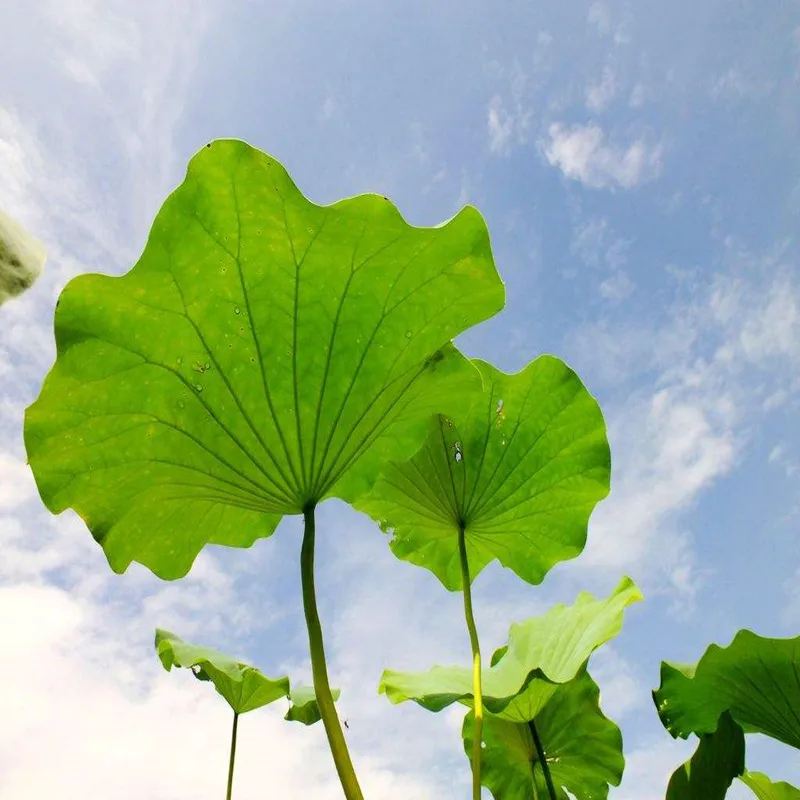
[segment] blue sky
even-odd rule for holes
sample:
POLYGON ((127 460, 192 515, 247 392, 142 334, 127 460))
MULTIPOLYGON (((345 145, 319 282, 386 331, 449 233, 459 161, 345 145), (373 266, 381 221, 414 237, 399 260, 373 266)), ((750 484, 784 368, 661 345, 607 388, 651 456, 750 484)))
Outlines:
MULTIPOLYGON (((412 224, 436 225, 470 202, 485 215, 509 300, 505 311, 458 341, 467 353, 516 371, 542 351, 559 355, 578 371, 605 411, 613 450, 612 495, 596 511, 582 558, 557 566, 541 587, 529 587, 494 564, 474 584, 478 620, 486 653, 504 640, 509 625, 585 589, 605 594, 627 573, 642 586, 647 600, 629 612, 624 632, 595 662, 605 711, 622 727, 629 767, 614 800, 662 798, 669 773, 693 749, 662 730, 650 698, 661 659, 695 661, 711 641, 726 645, 741 626, 772 637, 800 633, 800 422, 800 272, 797 233, 800 216, 800 7, 790 2, 511 2, 372 3, 364 2, 171 2, 32 1, 0 4, 0 142, 0 205, 47 244, 49 261, 35 289, 0 309, 0 617, 7 628, 0 668, 0 799, 84 797, 95 790, 120 799, 219 797, 227 758, 227 708, 187 675, 163 673, 151 650, 156 624, 247 657, 270 673, 309 676, 297 574, 300 526, 294 518, 250 551, 206 550, 186 581, 165 585, 138 566, 116 577, 82 525, 70 512, 54 519, 44 511, 27 468, 21 441, 22 416, 53 360, 52 314, 56 296, 70 276, 90 270, 119 275, 134 263, 163 197, 181 181, 188 158, 210 138, 240 137, 281 159, 305 194, 321 203, 368 190, 388 195, 412 224)), ((415 706, 392 707, 374 693, 382 667, 411 668, 468 660, 469 648, 459 601, 425 572, 394 560, 380 531, 341 504, 330 502, 321 509, 318 580, 333 683, 341 686, 353 753, 369 798, 454 798, 468 795, 468 765, 459 744, 460 712, 430 715, 415 706)), ((271 778, 277 796, 340 797, 322 732, 287 726, 272 707, 243 720, 237 792, 241 799, 261 797, 260 776, 271 778)), ((749 766, 800 784, 797 755, 754 739, 748 749, 749 766)))

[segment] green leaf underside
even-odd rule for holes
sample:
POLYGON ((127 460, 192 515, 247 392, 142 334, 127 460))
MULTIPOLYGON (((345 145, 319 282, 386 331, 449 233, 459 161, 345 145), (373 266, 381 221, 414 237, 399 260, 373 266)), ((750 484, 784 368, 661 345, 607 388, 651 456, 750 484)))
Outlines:
POLYGON ((747 630, 740 630, 726 649, 712 644, 695 667, 661 662, 661 686, 653 694, 663 724, 673 736, 686 738, 691 734, 712 733, 721 714, 727 710, 746 733, 761 733, 800 749, 800 636, 793 639, 774 639, 761 637, 747 630))
POLYGON ((304 507, 332 495, 350 501, 369 490, 383 463, 409 457, 421 444, 430 414, 455 412, 481 379, 476 370, 450 343, 455 336, 503 308, 504 288, 493 263, 486 225, 477 210, 468 206, 447 223, 432 229, 409 226, 386 198, 368 194, 321 207, 304 198, 280 163, 241 141, 212 142, 191 160, 185 180, 160 209, 140 261, 123 277, 83 275, 70 282, 61 295, 55 318, 57 359, 26 419, 24 441, 41 496, 51 512, 75 508, 103 547, 112 569, 121 573, 135 559, 167 580, 183 576, 205 543, 246 546, 272 533, 282 515, 300 513, 304 507))
POLYGON ((720 717, 714 733, 703 734, 694 755, 673 773, 667 788, 666 800, 724 800, 728 790, 734 779, 743 773, 745 760, 745 744, 743 731, 732 719, 730 714, 726 712, 720 717))
POLYGON ((14 220, 0 210, 0 306, 8 299, 18 296, 30 287, 40 275, 46 259, 44 246, 14 220))
POLYGON ((290 688, 288 676, 275 679, 266 677, 256 668, 246 663, 238 662, 215 650, 187 643, 169 631, 156 629, 155 647, 162 664, 168 672, 174 667, 199 668, 194 673, 198 679, 212 682, 218 693, 224 697, 234 712, 241 714, 254 710, 289 695, 290 688))
MULTIPOLYGON (((600 709, 598 687, 586 672, 582 671, 575 679, 555 687, 555 692, 533 718, 559 799, 568 800, 567 790, 578 800, 606 800, 610 785, 619 786, 624 766, 621 734, 617 726, 603 715, 600 709)), ((508 722, 488 713, 483 722, 484 749, 481 768, 482 782, 497 800, 541 800, 549 797, 542 769, 528 722, 508 722)), ((473 716, 471 711, 466 717, 463 730, 465 752, 471 753, 473 716)))
MULTIPOLYGON (((310 686, 298 686, 291 689, 289 696, 291 704, 285 716, 285 720, 299 722, 305 725, 311 725, 322 719, 314 688, 310 686)), ((339 689, 332 689, 332 696, 334 701, 338 699, 341 693, 339 689)))
MULTIPOLYGON (((532 683, 565 683, 574 677, 595 649, 618 634, 621 629, 624 609, 630 604, 642 599, 641 592, 629 578, 625 578, 608 598, 596 600, 588 593, 581 593, 572 606, 556 605, 545 614, 511 626, 507 650, 501 658, 483 671, 482 680, 483 703, 488 711, 495 714, 502 713, 523 688, 532 683)), ((439 711, 455 702, 460 702, 470 705, 473 697, 471 667, 451 666, 437 666, 420 673, 405 673, 388 670, 383 673, 379 689, 393 704, 412 700, 428 710, 439 711)), ((541 702, 541 694, 522 702, 541 702)), ((540 685, 535 692, 546 693, 548 688, 540 685)))
POLYGON ((800 790, 790 784, 783 782, 773 782, 765 775, 761 773, 745 771, 745 773, 740 776, 740 780, 752 790, 758 800, 800 800, 800 790))
POLYGON ((610 455, 601 409, 574 372, 554 356, 540 356, 514 376, 503 373, 484 361, 474 360, 484 381, 470 410, 462 417, 433 417, 424 447, 407 462, 390 464, 370 494, 357 502, 355 506, 395 531, 391 544, 395 556, 431 570, 450 591, 462 589, 458 542, 459 527, 463 525, 472 580, 495 558, 529 583, 539 584, 554 563, 577 556, 585 545, 588 519, 594 507, 609 491, 610 455))

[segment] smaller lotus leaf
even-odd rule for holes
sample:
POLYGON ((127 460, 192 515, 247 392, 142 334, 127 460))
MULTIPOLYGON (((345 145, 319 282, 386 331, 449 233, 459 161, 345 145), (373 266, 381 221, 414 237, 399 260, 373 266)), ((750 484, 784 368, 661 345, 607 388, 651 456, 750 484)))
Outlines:
POLYGON ((718 718, 727 710, 746 733, 761 733, 800 749, 800 636, 793 639, 772 639, 759 636, 747 630, 740 630, 727 648, 711 645, 696 665, 690 666, 661 662, 661 686, 653 694, 662 723, 673 736, 686 738, 692 733, 699 735, 716 731, 718 718))
POLYGON ((255 667, 235 660, 217 651, 185 642, 169 631, 156 629, 155 648, 163 666, 168 672, 174 667, 191 668, 197 679, 211 681, 219 694, 223 696, 235 713, 242 714, 273 702, 290 694, 289 677, 273 679, 266 677, 255 667))
POLYGON ((673 773, 668 786, 666 800, 724 800, 728 789, 736 777, 743 773, 745 760, 745 748, 744 733, 727 711, 719 719, 715 732, 701 735, 699 744, 693 756, 673 773))
POLYGON ((610 456, 603 418, 598 405, 572 370, 559 359, 544 354, 512 376, 479 359, 473 361, 482 376, 483 388, 475 388, 476 400, 460 417, 432 416, 425 445, 408 461, 389 464, 371 494, 356 501, 355 506, 395 532, 391 545, 395 556, 431 570, 450 591, 463 589, 458 539, 463 529, 471 580, 495 558, 527 582, 539 584, 554 564, 579 555, 585 545, 588 521, 594 507, 609 492, 610 456))
MULTIPOLYGON (((539 737, 558 799, 565 800, 570 796, 582 800, 606 800, 610 785, 619 786, 624 766, 621 733, 616 725, 602 714, 599 705, 599 689, 587 672, 583 670, 572 681, 554 687, 554 691, 532 718, 523 722, 510 722, 489 714, 485 716, 483 724, 484 745, 481 772, 483 783, 497 800, 536 800, 548 797, 544 774, 533 736, 533 724, 539 737)), ((468 754, 472 752, 473 716, 472 711, 466 717, 463 729, 464 747, 468 754)))
MULTIPOLYGON (((507 649, 483 673, 483 703, 490 713, 501 713, 530 682, 566 683, 575 676, 595 649, 620 632, 625 608, 642 598, 641 592, 629 578, 624 578, 608 598, 596 601, 590 593, 581 593, 573 606, 556 605, 545 614, 511 626, 507 649)), ((455 702, 470 704, 473 695, 472 668, 456 666, 436 666, 423 673, 404 673, 387 670, 383 674, 379 689, 393 703, 413 700, 428 710, 439 711, 455 702)))
POLYGON ((800 790, 793 786, 785 782, 773 782, 765 775, 761 773, 745 771, 739 778, 744 783, 753 791, 758 800, 800 800, 800 790))
MULTIPOLYGON (((317 722, 321 719, 321 715, 314 688, 310 686, 298 686, 290 690, 289 697, 291 704, 284 718, 289 721, 296 721, 308 726, 317 722)), ((332 696, 334 701, 338 699, 341 693, 339 689, 332 689, 332 696)))

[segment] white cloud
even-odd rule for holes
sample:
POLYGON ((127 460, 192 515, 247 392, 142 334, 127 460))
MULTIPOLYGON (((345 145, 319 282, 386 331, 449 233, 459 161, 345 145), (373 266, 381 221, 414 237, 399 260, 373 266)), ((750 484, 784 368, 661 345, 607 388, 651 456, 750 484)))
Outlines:
MULTIPOLYGON (((586 551, 570 570, 583 571, 601 567, 615 573, 624 571, 674 596, 676 611, 690 611, 694 595, 705 578, 692 550, 692 532, 686 527, 685 516, 708 488, 733 468, 748 445, 747 431, 771 405, 762 398, 793 391, 800 357, 800 332, 795 319, 800 289, 786 273, 778 271, 765 283, 720 276, 686 302, 675 307, 667 326, 632 328, 624 324, 591 327, 572 346, 592 349, 603 368, 596 374, 621 389, 620 402, 605 409, 615 467, 611 494, 593 516, 586 551), (640 386, 625 397, 624 386, 640 386)), ((779 448, 772 460, 783 464, 785 455, 779 448)))
POLYGON ((768 463, 781 468, 787 478, 791 478, 800 473, 800 464, 793 456, 785 444, 783 443, 773 447, 768 456, 768 463))
POLYGON ((635 285, 626 272, 622 270, 618 270, 610 277, 601 283, 599 287, 600 295, 607 300, 616 301, 620 301, 630 296, 635 291, 635 285))
POLYGON ((677 593, 689 602, 696 587, 687 582, 687 570, 693 567, 691 551, 686 547, 686 535, 678 525, 678 515, 690 507, 700 492, 733 467, 737 445, 727 398, 717 398, 706 376, 699 376, 700 384, 694 387, 690 378, 685 381, 676 380, 652 394, 634 399, 608 418, 609 437, 617 468, 611 495, 594 514, 587 548, 575 568, 582 570, 603 567, 614 572, 628 572, 641 579, 652 579, 654 570, 677 593), (651 554, 656 547, 660 557, 654 561, 651 554))
POLYGON ((645 87, 641 82, 637 82, 631 92, 629 100, 629 104, 631 108, 640 108, 644 105, 646 93, 645 87))
POLYGON ((490 101, 487 116, 487 124, 490 152, 500 155, 507 155, 514 144, 522 144, 526 143, 532 112, 525 101, 528 84, 528 75, 516 61, 510 71, 499 67, 499 74, 508 80, 510 97, 510 102, 505 102, 500 94, 495 94, 490 101))
POLYGON ((733 103, 745 99, 762 97, 769 94, 773 88, 773 83, 744 74, 738 67, 732 67, 714 81, 710 93, 713 100, 733 103))
POLYGON ((662 146, 650 145, 642 137, 627 146, 621 147, 608 143, 602 129, 596 124, 566 126, 558 122, 549 127, 549 140, 540 143, 544 154, 551 165, 559 168, 567 178, 580 181, 588 187, 597 189, 619 187, 628 190, 656 178, 660 174, 662 166, 662 146))
POLYGON ((612 70, 608 67, 604 68, 602 77, 600 81, 589 86, 586 91, 586 105, 588 110, 598 113, 606 109, 617 93, 617 85, 615 76, 612 70))
POLYGON ((628 751, 622 783, 620 787, 611 791, 610 796, 615 800, 663 800, 671 774, 682 763, 690 757, 696 746, 695 741, 673 740, 664 730, 664 736, 647 745, 639 745, 628 751))
POLYGON ((604 264, 617 272, 628 260, 627 251, 632 242, 617 235, 611 227, 606 217, 590 217, 574 227, 570 248, 571 253, 578 256, 587 266, 596 267, 604 264))
POLYGON ((588 16, 588 23, 593 26, 602 35, 607 35, 611 29, 611 16, 608 8, 603 2, 593 2, 589 9, 588 16))
POLYGON ((618 724, 626 716, 635 710, 648 707, 651 702, 649 694, 632 664, 619 655, 613 644, 607 644, 593 654, 590 664, 590 673, 601 689, 600 701, 603 713, 618 724))
POLYGON ((337 103, 335 97, 331 94, 326 95, 326 96, 322 106, 321 112, 323 120, 331 120, 337 111, 337 103))
POLYGON ((496 94, 492 99, 489 106, 487 123, 490 140, 489 147, 493 153, 504 154, 508 152, 510 140, 514 130, 514 121, 512 115, 504 110, 502 99, 496 94))
MULTIPOLYGON (((13 657, 0 660, 0 682, 10 690, 0 694, 0 712, 4 721, 0 735, 4 766, 0 788, 4 800, 56 797, 75 798, 99 794, 126 800, 145 797, 155 800, 212 800, 224 790, 231 720, 229 709, 209 685, 195 681, 187 671, 163 672, 151 648, 130 641, 118 627, 119 621, 107 602, 100 606, 78 601, 69 593, 56 588, 20 585, 0 589, 0 616, 5 624, 4 636, 14 643, 13 657)), ((242 717, 237 751, 236 796, 245 799, 265 796, 337 798, 342 796, 319 725, 311 730, 282 721, 284 702, 242 717)), ((368 796, 434 798, 432 790, 416 779, 391 772, 367 754, 355 754, 363 786, 368 796)))

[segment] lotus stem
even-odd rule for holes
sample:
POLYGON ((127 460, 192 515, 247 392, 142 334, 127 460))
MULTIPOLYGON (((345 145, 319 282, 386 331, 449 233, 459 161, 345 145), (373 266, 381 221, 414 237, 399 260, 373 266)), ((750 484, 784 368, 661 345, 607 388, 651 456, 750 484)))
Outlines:
POLYGON ((537 753, 538 758, 541 765, 550 800, 558 800, 558 799, 547 762, 545 752, 542 743, 535 725, 534 720, 529 720, 529 727, 537 753))
POLYGON ((303 603, 309 640, 314 688, 318 705, 338 775, 347 800, 364 800, 350 756, 335 706, 330 687, 325 656, 321 623, 318 615, 314 579, 315 517, 315 504, 310 504, 303 510, 304 522, 304 533, 301 552, 301 568, 303 603))
POLYGON ((232 730, 230 752, 228 776, 227 787, 226 800, 231 800, 232 796, 232 790, 234 770, 236 747, 239 712, 234 711, 232 730))
POLYGON ((473 660, 473 706, 474 716, 472 766, 473 786, 473 800, 481 800, 481 768, 483 711, 480 646, 472 608, 471 585, 466 547, 464 525, 460 522, 459 527, 458 540, 462 579, 462 587, 466 622, 469 633, 473 660))

